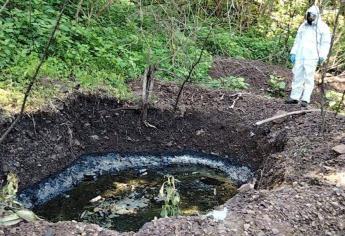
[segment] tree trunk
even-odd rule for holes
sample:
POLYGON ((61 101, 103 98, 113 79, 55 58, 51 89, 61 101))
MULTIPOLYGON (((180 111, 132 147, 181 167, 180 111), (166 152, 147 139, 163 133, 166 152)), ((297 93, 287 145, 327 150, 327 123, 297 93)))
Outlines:
POLYGON ((151 91, 152 93, 154 82, 154 74, 156 70, 156 68, 154 65, 150 65, 145 71, 143 78, 142 95, 142 109, 141 116, 142 122, 145 122, 147 119, 147 113, 149 102, 149 98, 151 91))
POLYGON ((79 15, 82 8, 83 0, 80 0, 78 4, 77 9, 75 16, 75 19, 78 23, 79 17, 79 15))

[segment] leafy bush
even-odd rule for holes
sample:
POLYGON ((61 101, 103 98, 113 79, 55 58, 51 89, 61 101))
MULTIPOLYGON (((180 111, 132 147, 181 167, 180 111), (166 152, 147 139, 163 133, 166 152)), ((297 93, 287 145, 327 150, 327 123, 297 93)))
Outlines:
POLYGON ((273 39, 265 38, 260 37, 260 38, 253 37, 249 37, 245 35, 243 36, 238 36, 234 38, 235 41, 243 48, 244 48, 250 52, 247 58, 255 60, 260 59, 267 61, 272 57, 273 53, 275 53, 276 49, 277 42, 273 39))
POLYGON ((269 93, 270 92, 273 96, 284 97, 285 95, 285 93, 286 83, 284 78, 279 77, 272 75, 270 75, 270 79, 269 79, 268 83, 270 87, 269 93))
MULTIPOLYGON (((278 40, 274 38, 270 38, 264 37, 260 35, 253 36, 251 32, 247 34, 239 35, 223 28, 216 28, 207 41, 207 49, 214 54, 228 56, 238 58, 269 61, 277 61, 276 55, 277 50, 281 50, 282 46, 278 44, 278 40)), ((201 34, 204 35, 207 33, 205 28, 201 34)), ((281 55, 285 57, 287 55, 281 55)))
POLYGON ((240 77, 229 76, 229 77, 222 78, 216 79, 210 79, 203 82, 209 87, 218 89, 235 90, 241 90, 246 89, 250 86, 249 85, 245 80, 244 78, 240 77))
POLYGON ((333 110, 340 113, 344 113, 345 115, 345 99, 343 100, 342 101, 343 95, 344 94, 334 91, 327 91, 326 93, 326 97, 328 101, 328 106, 333 110))
MULTIPOLYGON (((209 37, 207 41, 206 42, 206 47, 208 51, 214 54, 218 55, 222 55, 239 58, 249 58, 250 56, 250 51, 247 49, 243 47, 235 40, 236 36, 231 32, 227 31, 224 29, 215 29, 209 37)), ((204 28, 200 31, 200 35, 204 37, 206 37, 208 30, 208 28, 204 28)), ((200 40, 199 43, 201 43, 200 40)))

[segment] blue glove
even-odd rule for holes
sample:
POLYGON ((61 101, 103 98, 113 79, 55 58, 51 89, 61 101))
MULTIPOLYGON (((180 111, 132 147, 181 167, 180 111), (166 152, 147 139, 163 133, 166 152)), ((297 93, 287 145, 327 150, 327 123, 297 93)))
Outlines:
POLYGON ((290 60, 292 64, 295 64, 296 59, 296 55, 295 54, 291 54, 290 56, 290 60))
POLYGON ((318 63, 321 65, 325 60, 325 58, 321 57, 320 56, 318 63))

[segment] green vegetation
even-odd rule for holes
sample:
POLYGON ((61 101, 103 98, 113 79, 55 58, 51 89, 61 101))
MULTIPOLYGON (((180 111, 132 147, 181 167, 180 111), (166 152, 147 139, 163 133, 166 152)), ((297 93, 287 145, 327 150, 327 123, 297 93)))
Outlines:
MULTIPOLYGON (((128 81, 138 79, 149 64, 155 64, 160 68, 155 77, 168 80, 184 80, 203 47, 206 49, 201 60, 192 74, 192 82, 208 84, 212 87, 220 87, 242 89, 247 87, 245 81, 238 80, 234 85, 234 79, 225 78, 219 81, 211 82, 208 73, 214 55, 221 55, 239 58, 261 60, 267 62, 291 66, 287 59, 296 31, 303 18, 304 13, 310 1, 290 0, 282 2, 263 0, 250 1, 246 0, 184 1, 175 0, 171 1, 150 0, 140 1, 119 0, 115 1, 105 0, 79 0, 68 2, 55 39, 49 50, 49 57, 39 73, 39 82, 35 84, 34 91, 29 101, 29 107, 36 107, 55 96, 61 96, 76 87, 82 90, 101 90, 116 96, 120 99, 127 99, 132 97, 127 85, 128 81), (211 29, 211 35, 207 36, 211 29)), ((28 1, 14 0, 8 1, 0 0, 1 11, 0 24, 0 104, 6 109, 16 109, 22 100, 23 91, 35 69, 54 25, 63 0, 32 0, 28 1)), ((345 40, 337 40, 332 61, 336 72, 344 69, 345 40)), ((331 10, 338 7, 337 3, 328 3, 323 4, 324 16, 332 27, 335 12, 331 10)), ((340 21, 339 31, 344 31, 344 15, 340 21)))
MULTIPOLYGON (((216 29, 212 35, 207 42, 207 48, 212 54, 229 56, 230 57, 245 59, 262 60, 269 62, 274 62, 276 63, 280 60, 272 53, 283 47, 276 37, 270 38, 266 38, 259 35, 254 35, 249 33, 240 35, 237 35, 233 33, 230 33, 228 29, 223 28, 216 29)), ((278 58, 283 61, 285 58, 278 58)))
POLYGON ((269 87, 270 85, 270 90, 269 92, 274 96, 283 97, 285 94, 286 83, 284 78, 281 78, 277 76, 271 75, 270 74, 270 79, 268 81, 269 87))
POLYGON ((9 226, 14 225, 24 220, 29 221, 35 221, 39 219, 33 212, 24 208, 20 203, 15 200, 18 189, 18 179, 15 174, 10 173, 7 177, 7 184, 0 189, 0 226, 9 226))
POLYGON ((246 82, 244 78, 240 77, 229 76, 229 77, 222 78, 216 79, 210 79, 202 82, 207 86, 207 87, 219 89, 234 90, 234 91, 239 90, 241 90, 249 88, 249 84, 246 82))
POLYGON ((326 93, 326 97, 328 101, 329 104, 328 104, 331 109, 339 113, 345 114, 345 102, 344 95, 341 93, 334 91, 329 91, 327 92, 326 93))
POLYGON ((180 208, 179 210, 180 201, 180 197, 175 186, 175 180, 173 176, 170 175, 166 176, 167 180, 163 183, 159 192, 159 197, 163 199, 164 200, 164 204, 162 205, 161 216, 163 217, 176 216, 180 214, 180 208))

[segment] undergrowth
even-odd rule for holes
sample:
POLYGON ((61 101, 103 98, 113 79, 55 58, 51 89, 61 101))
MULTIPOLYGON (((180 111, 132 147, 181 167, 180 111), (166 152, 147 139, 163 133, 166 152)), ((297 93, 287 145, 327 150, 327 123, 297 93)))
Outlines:
POLYGON ((245 78, 240 77, 228 76, 229 77, 224 77, 216 79, 211 79, 205 80, 201 83, 207 87, 217 89, 221 89, 233 91, 248 89, 249 88, 249 84, 246 82, 245 78))
MULTIPOLYGON (((166 28, 156 27, 157 21, 155 14, 145 14, 141 20, 137 17, 138 10, 135 5, 126 1, 120 1, 112 4, 105 13, 96 17, 89 17, 85 14, 75 19, 76 4, 69 4, 62 18, 57 35, 49 51, 49 57, 39 73, 40 83, 35 87, 35 91, 29 103, 29 107, 42 105, 51 98, 60 96, 67 91, 71 91, 75 88, 88 91, 99 90, 105 91, 121 99, 129 99, 133 96, 128 89, 127 82, 140 77, 149 64, 157 64, 160 69, 156 77, 169 80, 181 80, 186 77, 193 63, 198 57, 208 30, 209 24, 218 22, 215 18, 205 21, 200 29, 194 27, 192 23, 187 24, 184 29, 177 25, 176 31, 169 35, 166 28), (192 29, 193 37, 190 31, 185 29, 192 29)), ((0 96, 0 104, 7 109, 16 109, 21 102, 24 90, 39 61, 39 57, 47 41, 58 14, 60 1, 39 1, 33 0, 30 5, 18 0, 14 0, 1 14, 0 23, 0 88, 3 92, 0 96)), ((251 59, 268 58, 274 46, 274 41, 253 38, 245 35, 241 36, 222 27, 215 27, 214 33, 206 40, 206 48, 201 61, 192 74, 192 81, 199 83, 209 80, 208 71, 212 64, 212 54, 218 54, 251 59)), ((88 10, 86 4, 84 11, 88 10)))
MULTIPOLYGON (((39 73, 39 83, 34 87, 34 91, 28 103, 29 107, 39 107, 54 98, 75 90, 94 91, 100 90, 121 99, 132 99, 133 95, 127 86, 129 81, 138 79, 149 65, 156 64, 159 70, 156 74, 157 78, 181 82, 187 76, 190 69, 200 54, 200 50, 205 47, 202 59, 191 75, 191 82, 217 88, 244 89, 249 87, 243 79, 224 78, 216 81, 210 79, 208 72, 212 64, 213 55, 220 55, 238 58, 258 60, 292 66, 287 62, 288 54, 298 25, 295 21, 291 32, 286 36, 286 30, 274 27, 276 20, 272 20, 270 16, 262 16, 255 22, 239 31, 236 25, 229 25, 223 17, 203 13, 196 2, 190 2, 191 5, 175 6, 173 1, 160 4, 154 4, 144 0, 142 8, 135 2, 125 0, 115 1, 70 1, 63 15, 59 29, 49 51, 49 57, 39 73), (77 10, 81 2, 80 13, 77 18, 77 10), (211 34, 206 38, 211 29, 211 34)), ((39 62, 39 58, 46 44, 63 0, 35 0, 29 1, 12 0, 0 13, 0 105, 7 110, 17 110, 22 100, 23 94, 31 76, 39 62)), ((276 8, 274 14, 278 14, 283 9, 276 8)), ((0 0, 0 6, 4 4, 5 0, 0 0)), ((284 19, 284 25, 289 23, 284 19)), ((232 19, 236 23, 236 17, 232 19)))

